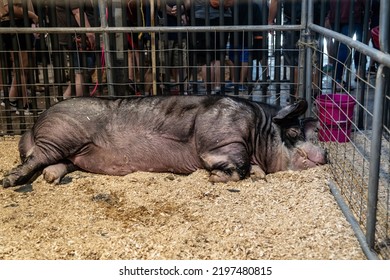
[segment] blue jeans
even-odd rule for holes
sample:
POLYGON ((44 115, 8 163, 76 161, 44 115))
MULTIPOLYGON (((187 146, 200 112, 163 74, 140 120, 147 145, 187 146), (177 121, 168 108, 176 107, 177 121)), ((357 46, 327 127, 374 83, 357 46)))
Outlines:
MULTIPOLYGON (((350 53, 349 47, 348 47, 344 44, 340 43, 337 55, 337 59, 335 67, 336 71, 336 75, 335 77, 337 82, 341 82, 343 74, 344 66, 350 53)), ((361 24, 354 24, 353 28, 352 29, 352 34, 356 34, 356 40, 361 42, 362 40, 362 32, 363 32, 361 24)), ((349 24, 341 24, 340 28, 340 32, 344 35, 349 36, 349 24)), ((359 64, 360 60, 360 53, 355 51, 353 60, 354 58, 355 67, 357 68, 359 64)))

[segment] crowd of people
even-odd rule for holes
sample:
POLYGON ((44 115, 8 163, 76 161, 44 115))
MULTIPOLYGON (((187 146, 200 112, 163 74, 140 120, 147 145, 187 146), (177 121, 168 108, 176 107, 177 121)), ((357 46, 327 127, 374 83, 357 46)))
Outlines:
MULTIPOLYGON (((191 90, 212 94, 223 94, 230 91, 246 92, 252 80, 251 70, 253 59, 267 68, 268 31, 231 31, 227 29, 219 32, 177 32, 159 33, 155 39, 148 33, 131 32, 124 35, 123 46, 114 46, 117 51, 123 49, 126 53, 126 80, 113 81, 119 83, 126 83, 128 94, 151 94, 153 90, 150 85, 153 80, 158 80, 164 87, 158 87, 158 91, 187 92, 191 90), (150 52, 146 52, 154 44, 159 54, 156 58, 158 71, 152 71, 150 52)), ((118 23, 116 11, 108 9, 101 13, 97 0, 58 0, 54 1, 30 0, 0 0, 1 27, 38 27, 38 25, 57 27, 100 27, 100 15, 105 14, 109 26, 150 26, 154 25, 171 26, 238 26, 277 24, 277 15, 283 14, 281 24, 300 24, 302 0, 250 0, 246 1, 228 0, 155 0, 155 7, 150 6, 151 0, 124 0, 122 7, 124 12, 121 16, 122 21, 118 23), (155 11, 156 19, 152 18, 152 11, 155 11)), ((35 82, 30 70, 37 60, 35 56, 28 56, 39 46, 35 44, 44 34, 24 34, 11 32, 0 36, 0 49, 1 53, 0 66, 3 70, 0 79, 1 105, 16 113, 22 110, 29 115, 32 106, 29 102, 29 93, 35 82)), ((50 49, 68 54, 54 64, 72 69, 72 75, 55 75, 56 82, 65 85, 59 95, 59 99, 65 99, 74 96, 89 96, 93 90, 92 77, 99 65, 104 69, 104 41, 101 34, 93 33, 78 34, 65 33, 51 34, 50 49)), ((365 6, 380 1, 350 0, 330 0, 323 6, 321 0, 314 0, 315 10, 314 22, 320 24, 361 41, 365 6), (320 22, 321 16, 317 13, 326 8, 324 22, 320 22)), ((291 32, 283 32, 283 44, 282 48, 285 66, 292 67, 292 84, 297 84, 298 48, 299 31, 291 32)), ((349 55, 347 47, 340 43, 338 47, 328 39, 328 51, 336 59, 330 62, 335 70, 336 84, 343 85, 343 68, 349 55)), ((354 65, 359 66, 360 53, 354 52, 354 65)), ((373 20, 379 16, 370 8, 373 20)), ((118 44, 117 38, 110 37, 110 44, 114 42, 118 44)), ((97 80, 104 79, 100 76, 97 80)))

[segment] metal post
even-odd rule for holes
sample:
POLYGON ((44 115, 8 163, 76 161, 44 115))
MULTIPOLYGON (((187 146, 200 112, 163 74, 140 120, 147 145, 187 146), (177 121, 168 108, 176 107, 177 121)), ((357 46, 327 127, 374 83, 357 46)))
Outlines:
POLYGON ((390 45, 389 38, 390 40, 390 31, 389 27, 390 21, 389 17, 390 9, 390 2, 387 0, 381 0, 380 5, 380 36, 379 34, 380 40, 380 49, 384 52, 389 53, 390 45))
POLYGON ((313 68, 312 61, 312 50, 311 45, 313 41, 310 34, 310 30, 306 27, 308 22, 313 22, 313 1, 304 1, 302 5, 302 22, 305 27, 305 42, 310 46, 305 48, 306 52, 305 69, 299 72, 305 73, 304 77, 300 77, 300 82, 304 83, 304 93, 300 91, 300 95, 306 99, 309 105, 309 109, 305 114, 310 114, 312 107, 311 93, 312 91, 312 66, 313 68))
MULTIPOLYGON (((112 60, 111 62, 113 66, 112 71, 113 75, 112 77, 114 82, 113 87, 116 95, 128 95, 130 89, 128 85, 128 71, 127 42, 125 33, 118 32, 116 33, 111 33, 110 39, 111 46, 114 51, 113 55, 111 56, 112 60)), ((109 17, 108 22, 116 27, 122 27, 126 25, 126 7, 125 3, 121 0, 111 0, 111 8, 109 11, 109 17)))
MULTIPOLYGON (((152 92, 153 95, 157 95, 157 79, 156 68, 157 64, 156 49, 156 37, 155 32, 151 32, 151 48, 152 54, 151 52, 152 71, 152 75, 153 79, 152 84, 153 89, 152 92)), ((151 26, 155 26, 155 4, 154 0, 150 0, 150 8, 151 26)))
MULTIPOLYGON (((103 32, 102 36, 103 38, 104 50, 104 54, 106 69, 107 82, 108 90, 108 95, 110 96, 114 96, 114 89, 112 71, 111 55, 110 50, 110 46, 109 35, 107 32, 103 32)), ((107 4, 107 0, 98 0, 99 9, 101 25, 102 28, 107 28, 108 24, 107 23, 106 14, 107 4)))
MULTIPOLYGON (((290 86, 289 87, 289 91, 290 103, 293 103, 300 94, 303 84, 304 80, 301 79, 304 77, 304 72, 305 59, 303 50, 302 45, 298 43, 303 38, 302 36, 304 31, 301 29, 297 32, 292 32, 292 41, 293 43, 297 42, 298 44, 297 48, 298 54, 298 64, 294 66, 294 64, 290 66, 289 81, 290 86)), ((291 24, 297 24, 297 11, 298 13, 297 4, 298 2, 291 1, 291 24)), ((307 8, 306 10, 302 1, 301 4, 301 10, 299 22, 302 24, 304 19, 301 17, 306 17, 307 8)), ((285 69, 284 73, 284 77, 287 71, 285 69)), ((285 77, 283 79, 287 79, 285 77)))
MULTIPOLYGON (((375 245, 375 239, 376 217, 377 209, 378 189, 382 138, 383 122, 385 98, 385 92, 387 81, 390 76, 390 70, 382 64, 379 66, 376 78, 376 87, 375 92, 373 121, 372 132, 373 138, 371 144, 371 157, 369 173, 368 190, 368 202, 367 225, 366 234, 367 242, 370 248, 373 249, 375 245)), ((388 29, 389 23, 389 17, 387 16, 390 11, 390 3, 387 1, 381 0, 380 23, 380 43, 382 51, 389 51, 389 43, 388 39, 389 33, 388 29)))
POLYGON ((370 248, 373 249, 375 244, 375 238, 376 218, 377 208, 378 192, 379 174, 381 154, 382 133, 383 115, 384 111, 386 78, 388 79, 389 75, 388 74, 389 71, 385 71, 385 65, 380 65, 377 73, 374 106, 373 122, 372 133, 373 137, 371 143, 371 158, 369 172, 368 188, 367 217, 367 225, 366 234, 367 242, 370 248))
MULTIPOLYGON (((274 82, 276 83, 275 88, 275 103, 276 105, 280 105, 280 85, 281 67, 280 69, 281 61, 281 47, 282 49, 281 40, 282 36, 281 35, 281 31, 276 31, 275 34, 275 50, 274 55, 275 53, 274 74, 274 82)), ((277 25, 282 25, 281 18, 282 17, 281 10, 281 3, 282 2, 278 1, 276 24, 277 25)))

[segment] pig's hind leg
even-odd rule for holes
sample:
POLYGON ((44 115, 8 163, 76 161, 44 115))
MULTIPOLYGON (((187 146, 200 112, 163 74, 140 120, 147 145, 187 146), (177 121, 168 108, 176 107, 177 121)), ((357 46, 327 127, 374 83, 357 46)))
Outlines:
POLYGON ((202 153, 200 156, 206 169, 210 171, 210 176, 209 180, 212 182, 218 182, 237 181, 245 178, 249 174, 250 168, 250 162, 248 154, 245 148, 242 144, 238 143, 233 143, 202 153))
POLYGON ((42 151, 42 149, 35 144, 24 156, 23 151, 20 151, 21 153, 22 164, 19 165, 11 170, 2 181, 2 185, 6 188, 24 184, 31 182, 38 176, 40 175, 44 167, 57 163, 61 160, 61 156, 54 157, 54 155, 50 157, 46 156, 48 151, 42 151))
POLYGON ((2 181, 3 188, 7 188, 28 183, 33 180, 39 175, 41 171, 43 166, 40 161, 34 157, 28 156, 24 162, 11 170, 2 181))
POLYGON ((36 179, 40 174, 40 166, 38 162, 34 156, 31 155, 34 153, 34 142, 31 131, 27 131, 27 132, 23 134, 20 140, 18 145, 19 153, 22 164, 12 169, 6 176, 2 181, 3 187, 10 187, 27 183, 36 179))
POLYGON ((44 169, 42 173, 44 178, 48 183, 59 184, 64 176, 69 173, 70 173, 79 169, 79 168, 69 161, 64 161, 62 162, 48 166, 44 169))

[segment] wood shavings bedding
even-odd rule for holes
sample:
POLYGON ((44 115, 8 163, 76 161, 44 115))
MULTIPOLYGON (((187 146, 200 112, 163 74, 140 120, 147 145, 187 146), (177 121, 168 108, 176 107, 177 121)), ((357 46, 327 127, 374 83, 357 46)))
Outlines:
MULTIPOLYGON (((78 172, 67 175, 61 185, 54 186, 46 183, 41 176, 32 184, 17 188, 0 190, 0 259, 203 259, 352 259, 365 259, 352 230, 337 205, 327 185, 329 174, 328 165, 301 172, 283 172, 267 175, 266 180, 254 181, 248 179, 238 182, 211 184, 206 171, 200 170, 188 176, 182 176, 165 173, 135 173, 122 177, 107 176, 78 172)), ((19 162, 17 148, 18 137, 0 138, 0 178, 19 162)))

